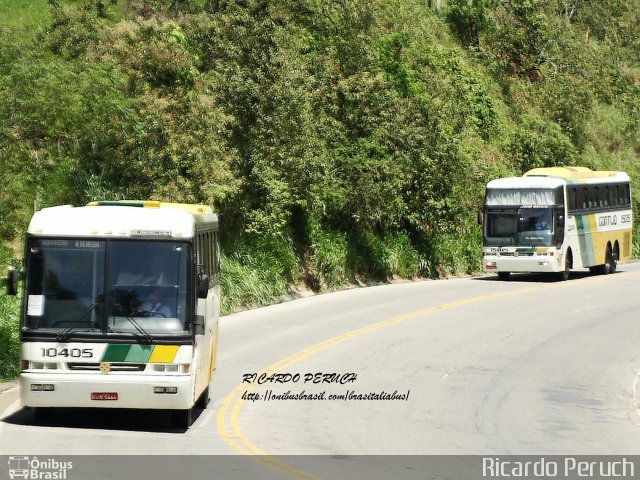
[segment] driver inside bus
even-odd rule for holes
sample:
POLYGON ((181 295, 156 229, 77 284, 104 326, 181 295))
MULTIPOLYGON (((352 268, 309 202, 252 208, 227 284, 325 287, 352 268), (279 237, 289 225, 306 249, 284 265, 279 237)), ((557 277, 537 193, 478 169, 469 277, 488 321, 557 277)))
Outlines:
POLYGON ((139 316, 156 317, 161 317, 168 318, 172 317, 171 309, 167 306, 163 298, 162 291, 159 287, 154 287, 145 301, 140 306, 136 308, 134 314, 139 316))

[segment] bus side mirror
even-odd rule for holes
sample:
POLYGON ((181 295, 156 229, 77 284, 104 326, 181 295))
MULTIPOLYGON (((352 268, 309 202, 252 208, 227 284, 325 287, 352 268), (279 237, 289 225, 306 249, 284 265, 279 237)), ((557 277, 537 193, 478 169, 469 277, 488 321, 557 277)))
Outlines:
POLYGON ((483 212, 479 212, 477 216, 477 224, 480 226, 484 225, 483 224, 483 212))
POLYGON ((7 279, 7 295, 12 295, 14 296, 18 294, 19 278, 19 273, 15 268, 10 268, 8 272, 7 279))
POLYGON ((197 281, 198 282, 197 287, 197 294, 198 298, 202 299, 206 299, 208 297, 209 283, 209 275, 203 274, 198 276, 197 281))

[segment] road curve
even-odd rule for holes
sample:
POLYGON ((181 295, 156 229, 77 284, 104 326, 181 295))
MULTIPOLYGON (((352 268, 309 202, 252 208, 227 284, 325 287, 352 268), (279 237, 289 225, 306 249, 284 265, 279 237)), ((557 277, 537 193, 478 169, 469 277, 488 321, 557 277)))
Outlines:
POLYGON ((434 454, 640 454, 640 397, 638 374, 640 370, 640 296, 636 293, 640 282, 640 264, 626 264, 615 275, 599 276, 578 273, 565 283, 534 276, 515 276, 511 282, 499 282, 493 277, 400 283, 321 295, 224 317, 221 321, 218 372, 212 387, 212 401, 207 409, 199 412, 191 430, 173 430, 164 416, 127 411, 60 410, 50 424, 34 425, 29 411, 15 408, 15 390, 0 394, 0 405, 9 405, 0 424, 0 455, 48 454, 260 454, 285 455, 434 454), (243 383, 245 373, 300 374, 297 383, 243 383), (347 383, 304 383, 305 374, 342 374, 347 383), (264 394, 296 396, 303 392, 317 399, 264 400, 264 394), (328 395, 347 395, 352 392, 352 399, 329 400, 328 395), (378 400, 366 395, 394 395, 397 399, 378 400))
POLYGON ((553 282, 534 276, 515 277, 514 282, 498 282, 493 277, 436 282, 417 282, 378 287, 315 298, 229 317, 236 333, 241 324, 252 325, 248 349, 242 334, 231 341, 240 360, 232 366, 238 385, 224 400, 218 412, 218 429, 231 445, 242 453, 359 455, 380 454, 639 454, 640 422, 636 389, 640 363, 637 285, 640 280, 640 265, 630 264, 611 277, 576 274, 569 282, 553 282), (407 401, 264 400, 266 394, 299 394, 304 390, 305 394, 340 393, 348 389, 358 393, 411 391, 407 401), (301 374, 297 383, 250 385, 239 382, 245 372, 301 374), (357 373, 357 381, 346 385, 302 383, 305 373, 357 373), (247 392, 260 395, 258 402, 241 399, 247 392))

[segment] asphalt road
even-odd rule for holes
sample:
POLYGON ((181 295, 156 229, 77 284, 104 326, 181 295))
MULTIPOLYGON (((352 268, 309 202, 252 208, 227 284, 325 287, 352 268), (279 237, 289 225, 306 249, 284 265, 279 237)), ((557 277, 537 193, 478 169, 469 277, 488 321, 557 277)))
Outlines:
POLYGON ((221 318, 218 369, 212 388, 212 400, 207 409, 198 411, 193 427, 187 431, 171 428, 168 416, 157 412, 62 409, 47 424, 35 424, 29 409, 19 409, 16 388, 0 392, 0 455, 165 455, 188 454, 356 455, 511 454, 640 454, 640 264, 626 264, 614 275, 599 277, 577 272, 565 283, 534 276, 515 276, 511 282, 499 282, 495 277, 399 283, 316 296, 221 318), (245 374, 299 374, 298 380, 284 383, 244 383, 245 374), (281 399, 305 393, 315 398, 281 399), (339 383, 313 383, 312 378, 339 383), (377 399, 395 393, 396 399, 377 399))

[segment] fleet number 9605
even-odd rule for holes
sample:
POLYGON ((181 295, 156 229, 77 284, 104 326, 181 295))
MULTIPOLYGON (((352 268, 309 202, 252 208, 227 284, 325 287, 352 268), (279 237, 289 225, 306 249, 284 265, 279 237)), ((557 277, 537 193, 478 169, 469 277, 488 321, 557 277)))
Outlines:
POLYGON ((52 347, 50 348, 41 348, 41 352, 43 357, 60 357, 83 358, 93 358, 93 351, 87 348, 83 349, 77 348, 60 348, 52 347))

